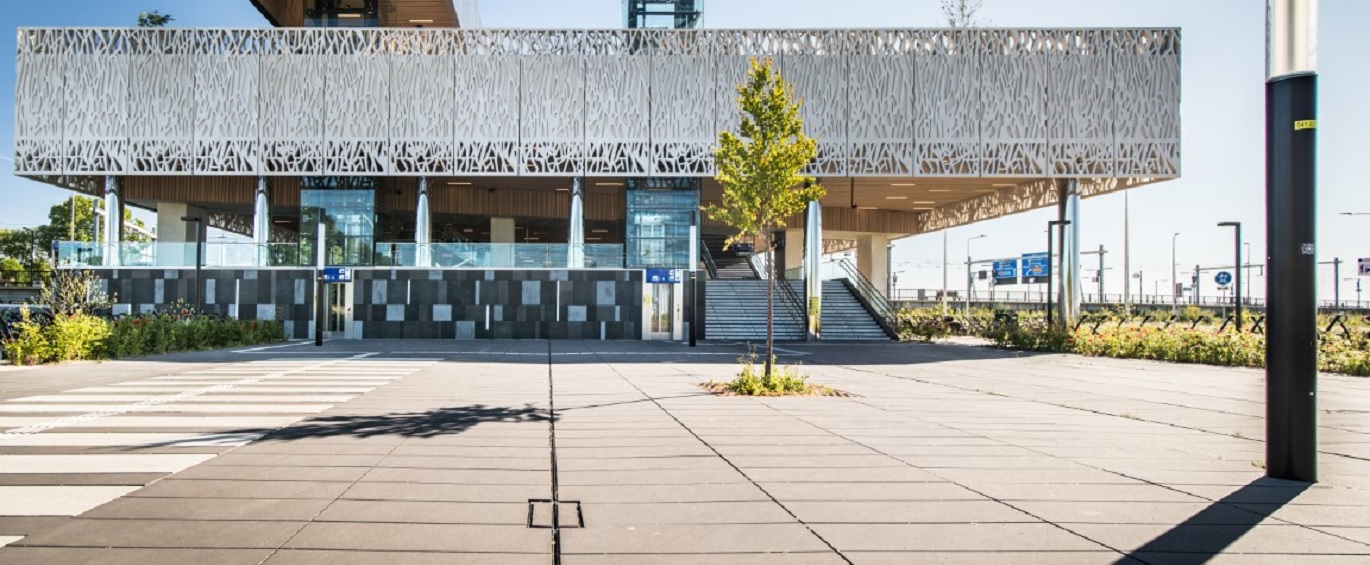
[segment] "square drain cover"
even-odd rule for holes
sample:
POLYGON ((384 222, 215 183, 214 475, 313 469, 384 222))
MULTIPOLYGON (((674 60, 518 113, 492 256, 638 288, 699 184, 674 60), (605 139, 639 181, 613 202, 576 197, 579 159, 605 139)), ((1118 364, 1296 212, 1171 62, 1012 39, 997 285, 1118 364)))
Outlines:
POLYGON ((584 528, 584 520, 580 501, 555 501, 548 499, 529 499, 528 527, 549 529, 553 527, 553 509, 555 508, 560 528, 584 528))

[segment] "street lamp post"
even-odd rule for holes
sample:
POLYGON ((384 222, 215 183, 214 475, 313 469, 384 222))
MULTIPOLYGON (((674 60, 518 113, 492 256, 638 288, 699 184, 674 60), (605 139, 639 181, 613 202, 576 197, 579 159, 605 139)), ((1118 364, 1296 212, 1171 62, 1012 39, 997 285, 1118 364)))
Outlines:
POLYGON ((1234 265, 1238 267, 1235 270, 1235 287, 1233 295, 1235 306, 1235 327, 1237 332, 1241 334, 1242 328, 1242 307, 1241 300, 1243 280, 1243 274, 1240 265, 1241 259, 1242 231, 1241 222, 1222 222, 1217 225, 1220 227, 1234 227, 1234 265))
POLYGON ((1266 325, 1266 475, 1272 478, 1316 483, 1318 474, 1317 393, 1318 349, 1316 279, 1316 195, 1318 78, 1316 68, 1317 0, 1268 0, 1267 23, 1266 146, 1267 321, 1266 325))
POLYGON ((974 237, 968 238, 966 242, 967 256, 967 293, 965 303, 965 311, 968 320, 970 313, 971 295, 973 283, 972 270, 972 265, 970 253, 970 245, 972 241, 984 238, 988 236, 984 234, 974 237))
POLYGON ((203 221, 201 217, 181 217, 181 221, 195 224, 195 261, 194 268, 195 272, 193 293, 195 312, 200 313, 203 307, 201 291, 202 247, 201 237, 203 221))
POLYGON ((1053 242, 1053 228, 1060 225, 1061 237, 1064 238, 1064 226, 1071 224, 1069 220, 1052 220, 1048 222, 1047 270, 1046 293, 1047 296, 1046 309, 1046 319, 1048 329, 1053 328, 1052 280, 1054 276, 1056 267, 1052 263, 1052 256, 1054 247, 1053 242))
POLYGON ((1172 281, 1175 286, 1172 289, 1172 316, 1177 314, 1177 310, 1179 289, 1177 269, 1176 250, 1176 244, 1179 233, 1177 231, 1172 238, 1172 281))

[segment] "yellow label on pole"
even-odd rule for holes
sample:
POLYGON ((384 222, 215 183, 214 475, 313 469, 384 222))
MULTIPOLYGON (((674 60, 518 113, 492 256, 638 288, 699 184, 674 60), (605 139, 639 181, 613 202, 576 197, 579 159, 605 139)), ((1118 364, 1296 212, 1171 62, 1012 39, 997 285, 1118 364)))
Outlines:
POLYGON ((1317 128, 1317 120, 1300 120, 1294 122, 1294 130, 1299 131, 1317 128))

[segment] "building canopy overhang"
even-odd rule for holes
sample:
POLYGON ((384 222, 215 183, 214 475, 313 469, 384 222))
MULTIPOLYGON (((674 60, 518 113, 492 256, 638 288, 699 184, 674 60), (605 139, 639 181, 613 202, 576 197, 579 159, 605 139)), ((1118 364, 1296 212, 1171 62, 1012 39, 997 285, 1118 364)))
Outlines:
MULTIPOLYGON (((454 0, 379 0, 377 17, 379 26, 385 28, 440 28, 479 27, 477 21, 463 21, 467 19, 475 19, 474 8, 464 9, 465 13, 460 13, 454 0)), ((315 0, 249 0, 272 25, 278 27, 303 27, 306 4, 312 4, 315 0)), ((464 8, 468 2, 462 2, 464 8)))
MULTIPOLYGON (((308 176, 384 176, 402 193, 420 177, 455 194, 486 186, 488 195, 528 193, 528 207, 582 176, 610 185, 641 177, 701 177, 704 202, 717 198, 712 150, 718 131, 737 128, 734 91, 754 57, 771 57, 802 101, 806 131, 819 140, 820 154, 809 169, 829 190, 822 207, 828 229, 905 234, 920 233, 1055 204, 1057 181, 1076 178, 1085 197, 1180 176, 1180 40, 1178 29, 573 30, 339 29, 128 29, 24 28, 19 30, 15 173, 97 195, 105 175, 126 177, 130 202, 194 201, 229 218, 248 202, 258 175, 286 185, 308 176)), ((483 196, 490 206, 517 206, 493 196, 483 196)), ((453 205, 474 206, 475 196, 453 205)))

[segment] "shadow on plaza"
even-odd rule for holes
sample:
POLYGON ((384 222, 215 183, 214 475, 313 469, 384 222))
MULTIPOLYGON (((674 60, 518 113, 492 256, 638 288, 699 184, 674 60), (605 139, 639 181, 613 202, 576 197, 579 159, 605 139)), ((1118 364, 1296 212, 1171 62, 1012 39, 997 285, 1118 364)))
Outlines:
POLYGON ((468 406, 442 408, 428 411, 371 415, 350 415, 318 416, 272 432, 263 437, 262 441, 286 441, 310 438, 349 436, 361 438, 388 435, 411 437, 430 437, 462 433, 480 424, 490 423, 544 422, 549 419, 546 410, 529 405, 522 407, 502 407, 477 404, 468 406))
POLYGON ((1114 565, 1136 565, 1137 561, 1156 565, 1173 563, 1191 565, 1206 563, 1215 558, 1280 508, 1292 501, 1309 488, 1310 484, 1266 478, 1261 478, 1227 495, 1115 562, 1114 565))

